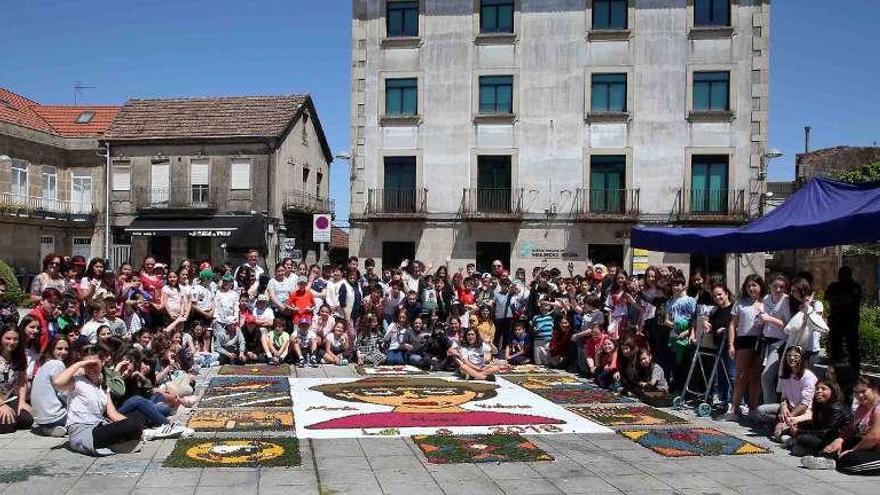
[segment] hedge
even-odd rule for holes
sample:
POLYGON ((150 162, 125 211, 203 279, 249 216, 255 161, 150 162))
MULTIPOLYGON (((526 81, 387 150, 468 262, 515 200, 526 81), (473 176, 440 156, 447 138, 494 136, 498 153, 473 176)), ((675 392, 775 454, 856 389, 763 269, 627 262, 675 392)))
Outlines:
POLYGON ((860 334, 860 349, 862 362, 880 365, 880 306, 862 306, 860 324, 859 330, 860 334))
POLYGON ((0 277, 6 284, 6 293, 2 300, 18 305, 23 301, 25 294, 22 290, 12 269, 5 261, 0 260, 0 277))

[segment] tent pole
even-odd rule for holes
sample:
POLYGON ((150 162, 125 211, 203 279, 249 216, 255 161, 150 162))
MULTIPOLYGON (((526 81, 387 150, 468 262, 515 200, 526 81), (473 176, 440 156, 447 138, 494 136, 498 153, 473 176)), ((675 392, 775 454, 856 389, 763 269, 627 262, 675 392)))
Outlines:
POLYGON ((741 253, 736 253, 735 258, 735 276, 736 282, 735 287, 741 287, 741 279, 740 281, 741 276, 740 271, 741 257, 741 253))

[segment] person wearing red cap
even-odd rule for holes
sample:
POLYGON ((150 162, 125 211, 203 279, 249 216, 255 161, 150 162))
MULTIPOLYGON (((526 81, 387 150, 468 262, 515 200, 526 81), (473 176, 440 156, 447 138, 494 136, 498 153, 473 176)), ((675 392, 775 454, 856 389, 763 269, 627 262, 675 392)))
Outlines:
POLYGON ((55 288, 47 288, 42 291, 40 303, 27 314, 33 317, 40 322, 40 329, 39 342, 40 352, 46 349, 51 338, 54 337, 55 331, 52 325, 55 319, 55 313, 58 302, 62 294, 55 288))

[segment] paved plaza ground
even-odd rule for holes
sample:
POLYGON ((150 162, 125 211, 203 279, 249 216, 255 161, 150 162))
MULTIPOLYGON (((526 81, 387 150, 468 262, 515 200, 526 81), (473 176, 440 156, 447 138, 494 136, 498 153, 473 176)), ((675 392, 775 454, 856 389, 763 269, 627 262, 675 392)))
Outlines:
MULTIPOLYGON (((0 480, 15 476, 20 480, 0 484, 0 495, 87 494, 237 495, 242 494, 350 494, 362 495, 385 494, 423 495, 440 494, 668 494, 822 494, 878 494, 877 479, 845 476, 833 471, 811 471, 799 468, 799 460, 774 444, 770 454, 679 458, 665 458, 615 433, 525 435, 556 459, 551 462, 462 464, 430 464, 410 438, 300 439, 301 466, 286 468, 163 468, 163 461, 174 448, 175 440, 145 442, 140 452, 97 459, 75 454, 63 448, 65 440, 39 437, 26 431, 0 437, 0 480)), ((709 426, 765 446, 772 444, 734 423, 705 420, 683 411, 692 424, 709 426)), ((358 377, 353 368, 327 366, 315 369, 294 369, 295 377, 358 377)), ((223 433, 198 433, 199 437, 243 436, 223 433)), ((215 370, 199 378, 199 392, 215 370)), ((264 434, 293 436, 293 432, 264 434)))

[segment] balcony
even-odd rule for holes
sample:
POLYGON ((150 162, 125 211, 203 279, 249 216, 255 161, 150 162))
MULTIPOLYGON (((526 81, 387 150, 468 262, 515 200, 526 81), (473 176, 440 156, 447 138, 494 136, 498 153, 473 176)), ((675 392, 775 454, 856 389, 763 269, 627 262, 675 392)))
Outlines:
POLYGON ((161 211, 184 210, 216 210, 217 206, 213 193, 207 186, 194 185, 189 187, 159 188, 137 188, 134 195, 136 208, 140 211, 148 210, 161 211))
POLYGON ((424 218, 427 212, 427 188, 409 188, 407 189, 369 189, 366 210, 364 214, 365 219, 378 218, 389 219, 424 218))
POLYGON ((572 213, 575 219, 585 221, 637 221, 639 214, 639 189, 577 189, 572 213))
POLYGON ((10 193, 0 193, 0 212, 13 216, 45 219, 50 220, 81 222, 94 222, 96 213, 92 202, 77 202, 48 198, 21 195, 10 193))
POLYGON ((335 211, 335 202, 331 199, 310 194, 300 191, 288 191, 283 194, 282 208, 286 212, 315 214, 313 213, 326 213, 333 214, 335 211))
POLYGON ((513 220, 520 219, 523 214, 523 201, 524 189, 498 188, 464 188, 460 211, 461 217, 472 220, 513 220))
POLYGON ((694 189, 678 189, 672 217, 678 221, 716 223, 740 223, 748 220, 748 211, 746 205, 746 191, 742 189, 731 190, 727 189, 710 189, 706 190, 694 189))

